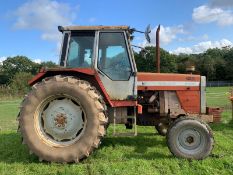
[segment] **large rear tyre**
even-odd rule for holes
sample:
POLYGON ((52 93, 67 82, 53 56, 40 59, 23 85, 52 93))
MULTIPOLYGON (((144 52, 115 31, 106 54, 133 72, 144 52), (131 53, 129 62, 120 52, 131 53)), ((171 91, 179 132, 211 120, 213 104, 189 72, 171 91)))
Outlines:
POLYGON ((22 103, 19 118, 19 129, 22 135, 24 143, 29 147, 30 151, 38 156, 40 160, 44 160, 54 162, 78 162, 84 158, 88 157, 94 149, 98 147, 101 142, 101 138, 105 135, 105 126, 107 123, 107 118, 105 114, 105 105, 101 96, 95 88, 91 86, 88 82, 70 77, 55 76, 53 77, 47 78, 43 81, 34 85, 33 89, 25 98, 22 103))
POLYGON ((203 122, 199 120, 192 118, 179 118, 172 124, 168 130, 167 137, 167 141, 168 147, 172 154, 178 157, 189 159, 196 159, 198 160, 206 158, 211 152, 213 148, 214 144, 214 140, 212 132, 209 126, 203 122))

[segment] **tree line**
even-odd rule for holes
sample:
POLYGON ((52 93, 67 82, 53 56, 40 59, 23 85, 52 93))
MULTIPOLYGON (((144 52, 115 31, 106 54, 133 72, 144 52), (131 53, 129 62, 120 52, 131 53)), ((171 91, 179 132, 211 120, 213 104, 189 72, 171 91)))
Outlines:
MULTIPOLYGON (((186 68, 189 66, 194 66, 195 68, 194 74, 198 74, 206 76, 208 81, 233 81, 233 48, 230 47, 209 49, 206 52, 198 54, 186 54, 174 55, 163 49, 160 49, 161 61, 161 73, 187 73, 186 68)), ((35 63, 28 58, 24 56, 16 56, 14 57, 9 57, 0 64, 0 86, 1 84, 0 94, 4 94, 6 89, 10 89, 13 93, 18 94, 24 94, 28 90, 27 81, 31 79, 42 67, 49 67, 47 68, 57 67, 58 65, 51 61, 39 63, 35 63), (2 88, 3 86, 8 88, 2 88)), ((156 72, 155 47, 150 46, 139 52, 134 52, 134 55, 137 66, 138 72, 156 72)))
POLYGON ((28 58, 24 56, 16 56, 14 57, 9 57, 1 63, 0 64, 0 96, 18 95, 22 95, 26 93, 30 87, 28 86, 28 82, 42 67, 46 67, 50 68, 52 67, 56 67, 57 65, 51 61, 39 63, 36 63, 32 61, 28 58))
MULTIPOLYGON (((194 74, 198 74, 206 76, 208 81, 233 81, 233 47, 225 47, 220 49, 218 48, 208 49, 206 52, 198 54, 185 54, 175 55, 170 53, 163 49, 160 49, 161 61, 161 72, 168 73, 187 73, 186 68, 190 66, 194 66, 195 68, 194 74)), ((155 72, 156 70, 155 47, 145 47, 146 52, 142 50, 138 53, 135 52, 135 58, 137 65, 138 71, 149 72, 155 72), (142 58, 145 54, 144 59, 142 58)))

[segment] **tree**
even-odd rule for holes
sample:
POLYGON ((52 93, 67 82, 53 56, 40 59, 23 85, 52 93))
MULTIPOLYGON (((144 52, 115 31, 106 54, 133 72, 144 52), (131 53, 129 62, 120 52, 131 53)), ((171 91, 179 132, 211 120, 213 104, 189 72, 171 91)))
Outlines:
POLYGON ((225 48, 218 48, 208 49, 206 52, 198 54, 181 54, 177 56, 176 61, 176 62, 178 66, 178 72, 181 73, 185 73, 185 67, 187 63, 191 63, 195 65, 197 73, 203 75, 207 76, 207 80, 222 80, 220 81, 229 80, 233 80, 233 68, 232 70, 233 64, 233 48, 227 47, 225 48))
POLYGON ((224 55, 224 61, 226 62, 225 66, 226 64, 225 69, 226 75, 225 79, 228 80, 233 80, 233 48, 232 48, 228 50, 227 54, 224 55))
MULTIPOLYGON (((143 72, 155 72, 157 71, 156 64, 155 51, 155 47, 151 46, 150 47, 146 47, 145 49, 147 53, 145 58, 141 55, 145 54, 143 50, 138 53, 135 52, 134 55, 137 66, 138 71, 143 72)), ((177 72, 177 68, 175 58, 175 56, 170 54, 170 53, 161 48, 160 51, 160 59, 161 57, 160 64, 160 68, 161 72, 177 72)))
POLYGON ((204 55, 202 65, 202 69, 203 73, 202 71, 203 75, 205 75, 207 78, 207 80, 214 80, 215 78, 214 79, 215 73, 215 62, 211 56, 209 55, 204 55))
POLYGON ((138 52, 140 53, 135 52, 134 55, 138 71, 141 72, 155 72, 155 59, 154 61, 153 56, 150 55, 154 53, 149 52, 145 55, 143 54, 146 54, 142 51, 138 52))
POLYGON ((55 68, 59 66, 55 63, 51 61, 46 61, 48 62, 43 62, 40 64, 40 68, 44 67, 49 68, 55 68))
POLYGON ((9 83, 10 79, 13 78, 16 73, 23 72, 27 72, 33 74, 33 75, 37 73, 39 68, 39 64, 32 61, 28 58, 24 56, 18 56, 14 57, 9 57, 5 60, 3 61, 2 66, 2 70, 4 75, 7 76, 7 81, 4 83, 9 83))
POLYGON ((10 87, 13 91, 15 95, 23 95, 27 93, 30 88, 29 84, 28 86, 28 82, 31 78, 32 80, 33 75, 31 73, 27 72, 19 72, 14 75, 14 76, 10 81, 10 87))

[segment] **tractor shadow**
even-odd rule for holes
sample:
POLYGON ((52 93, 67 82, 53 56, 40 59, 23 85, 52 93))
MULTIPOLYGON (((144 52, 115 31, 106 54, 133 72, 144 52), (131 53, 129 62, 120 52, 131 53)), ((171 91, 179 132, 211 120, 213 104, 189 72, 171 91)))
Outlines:
POLYGON ((151 160, 158 159, 171 158, 173 157, 170 153, 167 147, 166 140, 166 138, 153 133, 140 133, 142 134, 138 134, 138 136, 133 136, 129 137, 125 136, 125 137, 121 136, 117 137, 118 136, 110 136, 110 135, 104 138, 101 145, 101 148, 108 147, 112 147, 112 148, 117 150, 118 148, 121 149, 120 147, 128 147, 132 150, 133 147, 133 151, 124 151, 124 157, 127 159, 142 159, 151 160))
MULTIPOLYGON (((112 136, 111 133, 103 139, 100 148, 100 153, 97 148, 96 155, 101 154, 101 149, 106 149, 106 151, 110 150, 109 154, 114 150, 123 152, 125 159, 144 159, 148 160, 163 159, 170 159, 174 158, 167 148, 166 138, 153 133, 139 133, 138 136, 126 137, 121 136, 117 137, 112 136), (128 148, 131 151, 127 151, 128 148)), ((21 136, 16 131, 2 132, 0 130, 0 162, 9 163, 21 163, 25 164, 32 163, 40 163, 36 155, 29 155, 29 151, 26 145, 21 145, 21 136)), ((232 130, 233 126, 233 122, 231 122, 226 124, 222 123, 216 124, 211 124, 210 126, 213 130, 213 132, 218 131, 227 133, 232 130)), ((93 156, 91 154, 90 158, 93 156)))
MULTIPOLYGON (((111 147, 115 148, 125 146, 129 147, 133 147, 134 151, 129 153, 127 150, 124 150, 124 157, 127 159, 144 159, 148 160, 159 159, 170 158, 174 157, 169 153, 168 148, 164 155, 161 151, 162 147, 167 147, 166 143, 166 139, 162 137, 155 134, 144 133, 134 137, 114 137, 108 136, 103 139, 100 149, 106 147, 111 147), (153 151, 148 151, 148 148, 154 148, 153 151)), ((21 144, 21 137, 16 131, 8 133, 4 133, 0 132, 0 162, 9 163, 21 163, 25 164, 34 163, 40 163, 36 155, 30 155, 28 149, 25 145, 21 144)), ((98 148, 96 152, 98 155, 98 148)), ((90 158, 93 156, 91 154, 90 158)))

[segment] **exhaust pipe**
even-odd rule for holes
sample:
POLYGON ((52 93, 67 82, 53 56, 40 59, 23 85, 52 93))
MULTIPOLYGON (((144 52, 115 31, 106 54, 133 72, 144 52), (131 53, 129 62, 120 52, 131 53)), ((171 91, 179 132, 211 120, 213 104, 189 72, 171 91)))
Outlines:
POLYGON ((160 42, 158 41, 160 41, 159 37, 160 29, 160 23, 159 25, 156 32, 156 63, 157 73, 160 73, 160 42))

